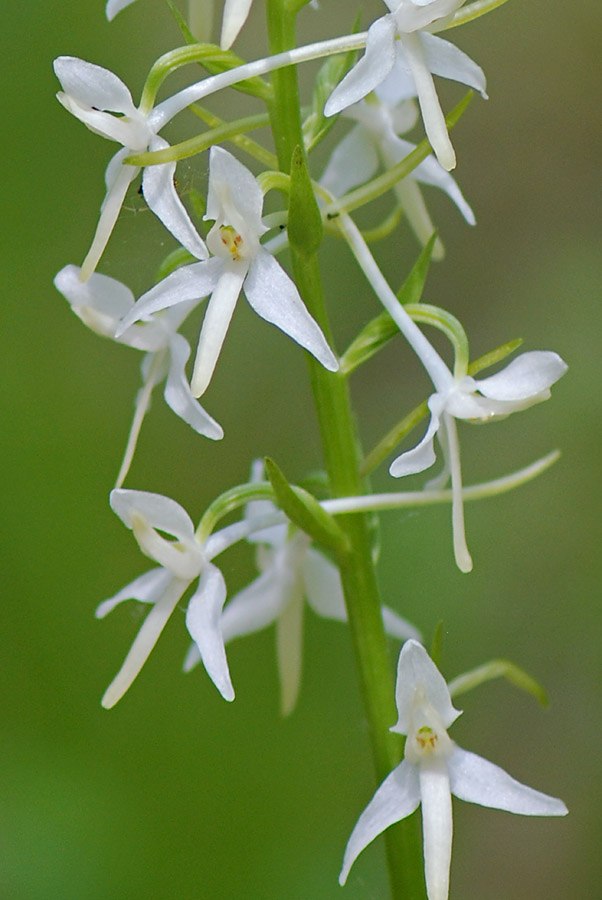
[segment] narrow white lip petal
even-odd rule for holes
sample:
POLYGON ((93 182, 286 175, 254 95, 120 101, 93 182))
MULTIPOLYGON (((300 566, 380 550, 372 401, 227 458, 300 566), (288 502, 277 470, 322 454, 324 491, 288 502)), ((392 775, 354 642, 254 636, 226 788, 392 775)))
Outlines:
POLYGON ((193 523, 186 511, 175 501, 165 496, 153 493, 128 489, 114 489, 110 495, 110 506, 128 528, 132 529, 132 514, 136 513, 141 516, 153 527, 162 530, 184 542, 195 540, 193 523))
POLYGON ((252 0, 225 0, 224 10, 223 14, 220 44, 222 50, 228 50, 232 45, 236 39, 247 19, 252 4, 252 0))
POLYGON ((415 81, 418 98, 426 133, 434 152, 443 168, 449 171, 455 167, 456 163, 455 153, 448 134, 446 124, 432 77, 419 36, 415 34, 401 34, 400 39, 415 81))
POLYGON ((242 261, 235 263, 226 263, 222 260, 223 267, 216 286, 208 303, 200 335, 191 383, 191 389, 194 396, 199 397, 205 392, 211 380, 247 271, 247 265, 242 261))
POLYGON ((392 637, 397 638, 403 641, 410 639, 421 641, 422 637, 419 630, 390 607, 382 605, 382 614, 383 622, 386 634, 392 637))
POLYGON ((474 566, 466 543, 461 471, 461 461, 455 420, 450 414, 445 414, 443 419, 447 446, 447 461, 450 469, 452 492, 452 528, 454 555, 457 566, 464 573, 469 573, 474 566))
POLYGON ((230 153, 221 147, 213 145, 210 152, 208 196, 207 201, 207 212, 204 218, 208 220, 214 220, 220 224, 226 223, 240 230, 250 231, 258 239, 268 229, 262 224, 263 194, 252 172, 230 153))
POLYGON ((416 685, 422 685, 430 703, 441 719, 445 728, 449 727, 462 712, 453 707, 446 682, 424 648, 419 642, 410 639, 403 645, 398 662, 396 688, 396 702, 399 718, 392 731, 407 735, 411 729, 411 713, 416 685))
POLYGON ((342 140, 336 147, 320 180, 320 184, 336 197, 340 197, 350 190, 368 181, 377 171, 379 162, 374 139, 364 126, 360 125, 355 126, 342 140))
POLYGON ((213 258, 208 260, 179 268, 141 296, 128 314, 121 322, 116 334, 118 338, 134 323, 159 311, 190 301, 203 299, 214 291, 222 274, 224 263, 223 259, 213 258))
POLYGON ((272 567, 263 573, 246 587, 235 595, 227 604, 222 615, 221 626, 225 644, 235 638, 248 635, 264 629, 277 620, 288 600, 288 595, 279 573, 272 567))
POLYGON ((434 439, 440 427, 440 416, 442 415, 443 403, 439 395, 432 395, 429 401, 429 407, 431 411, 431 416, 427 430, 419 443, 413 448, 400 454, 390 465, 389 472, 393 477, 401 477, 421 472, 433 465, 436 459, 434 447, 434 439))
POLYGON ((276 622, 276 651, 281 693, 281 712, 283 716, 287 716, 294 710, 300 691, 302 668, 303 634, 303 598, 298 576, 291 588, 288 600, 276 622))
MULTIPOLYGON (((374 90, 379 100, 390 108, 394 108, 403 101, 409 101, 417 96, 415 81, 400 44, 396 43, 396 53, 394 65, 386 79, 374 90)), ((413 115, 408 110, 404 116, 403 127, 398 129, 398 133, 407 131, 415 125, 418 117, 416 108, 413 115)))
POLYGON ((143 384, 136 396, 134 413, 122 462, 116 479, 115 488, 120 489, 127 476, 134 456, 142 424, 149 407, 153 390, 163 373, 162 371, 164 360, 160 358, 166 354, 161 353, 159 357, 155 354, 150 355, 155 365, 143 366, 144 378, 143 384))
POLYGON ((346 847, 339 883, 344 886, 352 865, 360 853, 380 834, 390 826, 411 814, 420 804, 420 790, 417 767, 404 760, 400 765, 396 767, 382 783, 375 793, 372 799, 357 821, 346 847))
POLYGON ((136 116, 138 112, 133 102, 130 91, 117 75, 102 67, 78 58, 67 56, 60 56, 54 62, 54 70, 65 92, 82 105, 95 108, 99 110, 108 110, 121 113, 127 116, 136 116))
MULTIPOLYGON (((419 182, 439 188, 447 194, 454 203, 468 224, 472 225, 476 224, 474 213, 462 194, 455 180, 440 164, 434 156, 429 156, 412 171, 411 177, 419 182)), ((398 151, 400 155, 397 161, 404 159, 416 146, 397 137, 399 144, 398 151)))
POLYGON ((453 828, 450 785, 446 759, 436 758, 423 762, 419 767, 425 870, 427 893, 429 900, 447 900, 449 891, 449 878, 451 859, 453 828))
MULTIPOLYGON (((180 244, 199 260, 206 260, 209 254, 206 245, 199 235, 177 193, 174 182, 176 162, 148 166, 144 168, 142 179, 143 195, 148 206, 180 244)), ((149 150, 154 151, 167 148, 169 144, 163 139, 156 135, 150 139, 149 150)))
POLYGON ((546 394, 550 387, 566 373, 568 367, 557 353, 550 351, 532 351, 520 355, 506 366, 503 370, 494 375, 476 382, 479 391, 486 397, 500 401, 521 401, 536 397, 541 394, 546 394))
POLYGON ((126 600, 132 599, 146 603, 155 603, 160 596, 166 589, 173 576, 170 572, 159 566, 147 572, 135 579, 110 598, 100 603, 95 612, 96 618, 103 618, 118 605, 126 600))
POLYGON ((226 599, 226 585, 220 570, 212 564, 207 564, 201 575, 198 588, 190 599, 186 614, 186 626, 199 651, 204 666, 209 676, 223 697, 231 702, 235 695, 231 682, 220 623, 223 606, 226 599))
MULTIPOLYGON (((425 246, 433 234, 435 229, 416 178, 410 176, 403 179, 394 186, 395 193, 408 223, 421 245, 425 246)), ((434 243, 431 256, 433 260, 441 260, 444 256, 444 248, 441 240, 437 237, 434 243)))
POLYGON ((384 81, 394 65, 396 56, 395 44, 396 24, 393 15, 386 15, 373 22, 368 31, 364 56, 357 63, 346 75, 330 96, 324 107, 324 115, 328 117, 334 115, 362 99, 384 81))
POLYGON ((486 85, 486 77, 480 66, 452 43, 427 32, 421 32, 418 38, 422 46, 427 66, 434 75, 461 83, 479 92, 483 98, 487 100, 486 85))
POLYGON ((200 653, 196 644, 192 642, 186 654, 183 665, 183 671, 186 673, 190 671, 201 662, 201 658, 200 653))
POLYGON ((106 7, 106 18, 110 21, 122 10, 130 5, 135 0, 108 0, 106 7))
POLYGON ((338 568, 319 552, 312 548, 308 548, 303 562, 301 571, 308 603, 315 613, 324 618, 340 621, 347 621, 347 616, 342 585, 338 568))
POLYGON ((223 439, 223 429, 202 407, 193 396, 185 372, 186 363, 190 355, 190 347, 187 341, 179 334, 173 334, 170 341, 170 356, 169 369, 165 385, 164 396, 166 403, 179 417, 193 428, 196 432, 214 440, 223 439))
POLYGON ((477 755, 455 746, 453 752, 447 760, 452 794, 460 799, 483 806, 504 810, 516 814, 539 816, 559 816, 566 815, 568 810, 562 801, 520 783, 499 767, 477 755))
POLYGON ((266 250, 260 250, 251 263, 244 285, 244 293, 255 312, 265 320, 275 325, 310 353, 329 371, 338 371, 338 361, 330 349, 320 328, 306 308, 294 283, 274 258, 266 250))
MULTIPOLYGON (((108 188, 101 209, 101 213, 91 246, 81 268, 80 279, 85 282, 93 273, 105 249, 118 217, 129 186, 140 170, 135 167, 123 165, 112 183, 108 188)), ((109 167, 119 157, 124 159, 128 151, 120 150, 110 162, 109 167)))
POLYGON ((166 623, 188 585, 188 581, 172 578, 166 588, 164 593, 155 603, 150 610, 132 645, 120 670, 105 692, 101 702, 103 707, 109 709, 117 703, 129 688, 139 673, 155 645, 166 623))

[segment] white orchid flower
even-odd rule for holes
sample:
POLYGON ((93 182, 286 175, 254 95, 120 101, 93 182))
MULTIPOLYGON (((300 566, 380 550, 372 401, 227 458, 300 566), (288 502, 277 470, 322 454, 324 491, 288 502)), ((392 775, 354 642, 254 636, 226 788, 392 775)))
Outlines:
MULTIPOLYGON (((402 82, 398 77, 399 64, 397 62, 392 72, 375 91, 376 96, 369 101, 363 100, 347 108, 342 114, 358 122, 336 147, 319 183, 337 197, 373 178, 381 165, 387 170, 400 162, 415 149, 415 145, 398 136, 414 126, 417 114, 414 102, 406 96, 402 82)), ((409 224, 421 244, 425 246, 435 230, 420 190, 419 183, 435 186, 444 191, 455 204, 468 224, 475 225, 475 217, 454 179, 440 164, 433 155, 429 155, 407 176, 395 184, 394 191, 409 224)), ((441 242, 437 237, 433 250, 433 259, 441 259, 445 253, 441 242)))
POLYGON ((338 363, 319 327, 307 310, 293 282, 275 259, 260 243, 260 238, 268 229, 262 222, 263 195, 252 173, 223 148, 212 146, 210 156, 208 201, 206 219, 216 220, 207 237, 207 243, 214 256, 210 259, 179 268, 141 297, 122 323, 120 334, 140 319, 160 310, 211 295, 203 322, 191 384, 193 394, 200 397, 209 385, 241 288, 255 312, 267 321, 274 324, 312 354, 330 371, 337 371, 338 363))
MULTIPOLYGON (((63 106, 94 132, 124 146, 111 158, 105 173, 106 191, 97 228, 89 251, 83 264, 80 277, 85 281, 93 273, 106 246, 118 216, 130 183, 140 171, 138 167, 123 164, 123 160, 133 153, 163 149, 169 146, 157 133, 179 109, 171 109, 169 99, 146 114, 135 107, 129 89, 115 74, 99 66, 74 57, 62 56, 54 61, 54 70, 64 90, 56 95, 63 106)), ((146 203, 178 241, 198 258, 207 258, 207 250, 178 196, 173 180, 176 167, 175 162, 145 167, 142 178, 142 189, 146 203)))
POLYGON ((403 647, 399 658, 396 691, 396 701, 399 718, 392 731, 406 735, 405 758, 382 783, 356 824, 346 848, 339 883, 344 884, 354 861, 364 848, 388 827, 408 816, 421 804, 422 812, 425 871, 428 900, 448 900, 452 841, 452 794, 462 800, 522 815, 539 816, 562 816, 568 812, 562 801, 521 784, 500 768, 481 757, 460 748, 448 737, 447 729, 461 713, 453 707, 447 685, 436 667, 420 644, 410 639, 403 647))
MULTIPOLYGON (((247 19, 252 5, 253 0, 225 0, 221 34, 220 45, 223 50, 228 50, 236 39, 247 19)), ((189 21, 192 32, 198 40, 208 40, 206 25, 208 14, 203 8, 213 6, 213 0, 189 0, 189 21), (197 22, 201 22, 203 27, 194 27, 197 22)), ((106 7, 106 16, 109 21, 113 19, 116 14, 133 3, 135 0, 108 0, 106 7)))
POLYGON ((190 354, 190 345, 177 331, 193 304, 184 304, 131 326, 116 339, 116 333, 122 319, 133 308, 135 301, 131 290, 118 280, 96 273, 82 283, 79 266, 67 265, 57 275, 54 282, 57 288, 69 302, 76 315, 96 333, 145 352, 142 364, 142 386, 137 396, 133 421, 123 461, 116 485, 120 487, 129 469, 142 423, 150 402, 152 389, 165 378, 164 398, 168 406, 198 433, 215 440, 223 438, 223 429, 200 405, 191 392, 184 369, 190 354))
POLYGON ((486 80, 482 69, 465 54, 449 42, 437 37, 425 30, 444 26, 465 0, 385 0, 391 12, 375 21, 369 29, 364 55, 335 89, 325 105, 324 113, 327 117, 338 113, 365 97, 382 83, 397 65, 397 76, 409 96, 418 97, 427 136, 441 165, 448 171, 454 168, 456 160, 433 81, 434 75, 460 82, 478 91, 486 98, 486 80))
POLYGON ((176 502, 161 495, 139 491, 116 489, 110 493, 111 508, 133 532, 142 552, 160 564, 136 579, 97 607, 96 616, 101 619, 125 599, 134 599, 152 606, 121 668, 101 699, 105 709, 114 706, 130 687, 148 658, 171 614, 189 586, 198 578, 198 586, 189 600, 186 613, 186 626, 197 648, 207 672, 224 699, 231 701, 234 697, 220 626, 220 619, 226 596, 226 585, 221 572, 210 560, 225 548, 217 535, 211 536, 203 546, 197 541, 193 524, 185 510, 176 502), (159 531, 173 536, 176 540, 168 541, 159 531))
MULTIPOLYGON (((250 534, 248 540, 257 544, 257 563, 261 575, 228 602, 222 615, 221 628, 225 644, 237 637, 250 635, 275 623, 277 658, 281 690, 281 710, 283 715, 291 714, 296 704, 301 683, 304 599, 317 616, 346 623, 347 617, 339 570, 321 553, 311 547, 311 539, 301 531, 290 533, 288 524, 281 524, 250 534)), ((401 640, 421 637, 416 629, 389 607, 383 606, 383 621, 388 634, 401 640)), ((247 517, 257 521, 277 511, 271 501, 253 501, 247 505, 247 517)), ((201 660, 198 650, 193 643, 183 667, 188 671, 201 660)))
MULTIPOLYGON (((389 471, 392 476, 397 477, 418 473, 430 467, 435 461, 434 438, 438 436, 442 444, 446 461, 444 480, 451 476, 453 498, 452 513, 455 557, 459 568, 466 573, 472 569, 472 561, 466 545, 462 498, 462 486, 459 450, 455 419, 461 419, 473 422, 488 422, 528 408, 550 397, 550 388, 569 368, 557 353, 550 351, 532 351, 520 355, 499 372, 487 378, 477 379, 467 376, 455 378, 439 358, 440 367, 433 380, 437 389, 427 401, 431 417, 426 433, 416 447, 401 454, 392 462, 389 471)), ((439 488, 445 483, 437 479, 439 488)))

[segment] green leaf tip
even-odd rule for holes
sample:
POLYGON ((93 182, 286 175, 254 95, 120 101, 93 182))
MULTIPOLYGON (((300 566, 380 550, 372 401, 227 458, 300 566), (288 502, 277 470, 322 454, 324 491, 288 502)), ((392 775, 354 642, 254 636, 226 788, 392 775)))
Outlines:
POLYGON ((314 193, 303 149, 298 145, 293 152, 291 160, 288 235, 290 244, 296 251, 305 255, 311 255, 317 250, 322 240, 323 232, 322 217, 314 193))

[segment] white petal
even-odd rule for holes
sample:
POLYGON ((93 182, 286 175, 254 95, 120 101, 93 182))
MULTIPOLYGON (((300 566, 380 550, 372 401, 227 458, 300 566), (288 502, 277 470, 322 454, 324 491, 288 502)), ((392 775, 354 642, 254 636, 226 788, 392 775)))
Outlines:
POLYGON ((418 445, 397 457, 390 465, 389 472, 393 477, 401 477, 421 472, 433 465, 436 458, 434 447, 434 439, 440 427, 440 418, 444 404, 440 395, 435 394, 430 397, 428 403, 431 413, 431 417, 427 430, 418 445))
POLYGON ((150 405, 152 392, 159 380, 165 376, 164 367, 166 363, 167 352, 163 352, 148 354, 142 366, 143 376, 143 383, 137 394, 134 407, 134 413, 121 465, 116 479, 115 488, 121 488, 128 474, 135 452, 140 431, 142 424, 150 405), (145 365, 146 361, 152 364, 145 365))
MULTIPOLYGON (((438 162, 433 156, 429 156, 412 171, 411 177, 422 183, 437 187, 445 192, 455 204, 467 222, 471 225, 475 225, 476 221, 472 210, 463 196, 455 180, 438 162)), ((409 154, 416 147, 411 143, 398 138, 399 144, 398 148, 399 156, 395 161, 399 161, 409 154)))
POLYGON ((319 552, 310 548, 306 552, 302 568, 302 573, 307 599, 310 606, 317 614, 325 618, 341 621, 348 621, 339 569, 319 552))
POLYGON ((339 884, 345 884, 350 868, 363 849, 388 827, 411 814, 420 804, 420 792, 417 768, 405 760, 396 767, 382 783, 358 820, 350 837, 345 851, 342 869, 339 878, 339 884))
POLYGON ((429 702, 441 719, 447 729, 461 713, 453 707, 447 685, 443 677, 421 644, 414 640, 409 640, 403 645, 398 662, 396 689, 396 703, 399 716, 398 722, 390 730, 407 735, 411 728, 411 718, 412 704, 417 686, 423 687, 429 702))
POLYGON ((220 225, 225 222, 241 233, 250 233, 257 239, 268 230, 261 221, 263 205, 263 194, 253 174, 229 152, 218 146, 213 145, 210 152, 209 177, 206 220, 216 220, 220 225))
POLYGON ((132 528, 132 514, 136 513, 144 517, 151 526, 172 535, 182 541, 189 541, 194 540, 194 526, 186 511, 175 501, 170 498, 154 493, 125 489, 116 489, 110 493, 110 505, 113 510, 121 519, 128 528, 132 528))
POLYGON ((226 599, 226 585, 220 570, 212 564, 208 564, 202 573, 197 591, 192 596, 188 605, 186 616, 186 625, 199 650, 203 664, 208 674, 224 698, 230 702, 235 696, 230 677, 220 624, 220 620, 224 603, 226 599))
POLYGON ((271 567, 233 597, 228 603, 222 615, 221 626, 225 644, 237 637, 249 635, 265 628, 272 624, 281 613, 289 598, 286 588, 279 573, 271 567))
POLYGON ((155 645, 168 619, 188 585, 188 581, 172 578, 161 598, 157 600, 149 612, 132 645, 120 670, 105 692, 101 702, 103 706, 108 709, 115 705, 130 687, 143 666, 155 645))
POLYGON ((131 312, 123 319, 117 332, 119 338, 134 322, 147 317, 160 310, 167 309, 178 304, 194 300, 199 301, 214 291, 218 283, 224 267, 224 260, 216 258, 208 260, 179 268, 169 275, 139 298, 131 312))
POLYGON ((333 115, 362 99, 384 81, 394 65, 396 56, 395 46, 396 24, 393 16, 385 15, 374 22, 369 28, 364 56, 359 61, 346 75, 330 96, 324 107, 324 115, 328 117, 333 115))
POLYGON ((292 590, 292 595, 282 611, 276 622, 276 641, 277 661, 281 691, 281 712, 283 716, 289 715, 293 710, 296 704, 300 690, 302 666, 303 625, 303 599, 299 582, 297 578, 292 590))
POLYGON ((474 566, 466 543, 463 501, 460 452, 455 420, 452 416, 446 413, 443 418, 443 427, 440 434, 444 435, 447 451, 447 463, 450 469, 452 492, 452 523, 453 543, 455 560, 458 567, 463 573, 469 573, 474 566))
POLYGON ((186 673, 190 671, 201 662, 201 658, 200 653, 196 644, 192 642, 186 654, 183 666, 183 671, 186 673))
POLYGON ((125 8, 131 4, 135 0, 108 0, 106 7, 106 16, 109 21, 113 19, 115 15, 125 8))
POLYGON ((568 810, 562 801, 519 783, 499 767, 479 756, 455 746, 448 763, 452 793, 460 799, 487 807, 499 809, 518 814, 540 816, 558 816, 567 814, 568 810))
POLYGON ((320 184, 335 196, 340 197, 350 190, 369 180, 377 171, 379 162, 374 139, 365 127, 357 124, 343 139, 336 147, 320 180, 320 184))
POLYGON ((480 66, 453 44, 427 32, 422 32, 418 36, 423 49, 427 65, 431 72, 435 75, 467 85, 480 93, 483 98, 487 99, 485 74, 480 66))
POLYGON ((405 32, 410 32, 425 28, 437 21, 451 16, 462 4, 465 0, 400 0, 385 0, 390 9, 395 13, 395 17, 399 30, 405 32))
POLYGON ((174 334, 171 339, 170 346, 170 364, 164 392, 165 401, 172 410, 198 433, 217 441, 223 437, 223 429, 201 406, 193 396, 186 377, 185 366, 190 354, 190 347, 187 341, 179 334, 174 334))
POLYGON ((514 360, 500 372, 488 378, 476 381, 477 388, 482 394, 489 398, 501 401, 519 401, 536 397, 540 394, 546 393, 551 386, 566 372, 568 367, 557 353, 549 351, 533 351, 522 354, 514 360))
POLYGON ((99 110, 108 110, 121 113, 127 116, 135 116, 139 113, 134 105, 129 89, 114 73, 102 67, 74 57, 66 56, 61 56, 54 61, 54 70, 65 92, 75 99, 81 105, 95 108, 99 110))
POLYGON ((307 310, 295 285, 276 260, 267 251, 261 250, 252 262, 244 284, 244 292, 251 306, 258 315, 275 325, 313 355, 328 371, 338 371, 338 361, 330 349, 320 328, 307 310))
POLYGON ((194 396, 199 397, 205 392, 211 380, 247 271, 247 265, 243 261, 226 263, 222 267, 217 284, 207 306, 200 335, 191 383, 191 389, 194 396))
MULTIPOLYGON (((177 193, 174 182, 176 162, 147 166, 144 170, 142 180, 143 195, 149 207, 181 245, 185 247, 196 259, 205 260, 208 256, 207 247, 197 232, 177 193)), ((168 148, 168 143, 157 135, 150 140, 149 149, 153 151, 168 148)))
POLYGON ((58 92, 56 96, 63 107, 89 128, 92 132, 105 138, 119 143, 128 148, 142 150, 146 148, 150 135, 148 124, 144 118, 138 114, 133 117, 121 116, 102 111, 80 103, 67 93, 58 92))
POLYGON ((80 275, 81 269, 74 265, 67 265, 55 276, 54 283, 57 288, 69 302, 73 310, 84 323, 98 334, 113 338, 119 321, 132 308, 134 301, 133 293, 121 282, 104 275, 95 274, 86 282, 82 282, 80 275))
MULTIPOLYGON (((426 245, 435 230, 419 186, 417 180, 410 176, 394 184, 394 190, 404 214, 410 227, 416 236, 420 244, 426 245)), ((445 253, 443 245, 437 236, 433 246, 431 258, 438 261, 442 259, 445 253)))
POLYGON ((228 50, 232 45, 236 39, 249 14, 252 2, 252 0, 225 0, 224 10, 223 14, 220 44, 222 50, 228 50))
MULTIPOLYGON (((402 102, 417 97, 416 85, 409 66, 399 43, 397 43, 395 63, 388 76, 375 90, 378 99, 392 109, 402 102)), ((404 118, 404 127, 397 129, 397 133, 408 131, 417 123, 417 111, 414 104, 410 104, 415 108, 413 113, 406 108, 404 118)))
POLYGON ((159 597, 166 589, 173 576, 170 572, 162 567, 158 567, 148 571, 131 582, 117 593, 100 604, 95 611, 96 618, 103 618, 119 604, 125 600, 132 599, 147 603, 155 603, 159 597))
POLYGON ((427 895, 430 900, 448 900, 453 828, 450 786, 447 768, 447 760, 439 758, 426 761, 420 765, 419 770, 423 832, 423 838, 427 895))
POLYGON ((421 641, 422 637, 418 629, 388 606, 382 605, 382 615, 385 631, 389 636, 397 638, 404 641, 408 639, 413 639, 417 641, 421 641))

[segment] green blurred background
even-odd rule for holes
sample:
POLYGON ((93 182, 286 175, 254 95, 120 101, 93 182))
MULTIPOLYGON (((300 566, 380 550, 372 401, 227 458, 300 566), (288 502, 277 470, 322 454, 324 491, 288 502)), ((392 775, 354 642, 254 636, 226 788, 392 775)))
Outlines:
MULTIPOLYGON (((153 58, 180 40, 160 0, 141 0, 107 24, 102 0, 10 4, 1 34, 5 107, 3 260, 5 277, 3 377, 4 456, 2 702, 0 896, 3 900, 198 898, 267 900, 378 899, 387 897, 381 841, 364 853, 343 892, 335 882, 348 833, 375 787, 346 628, 307 616, 304 682, 298 710, 285 722, 279 716, 272 631, 232 645, 229 657, 238 700, 226 705, 200 668, 185 677, 179 671, 187 643, 182 614, 174 616, 145 669, 125 699, 109 713, 98 702, 138 630, 140 612, 132 603, 99 624, 92 615, 96 605, 147 567, 134 542, 107 506, 107 496, 119 464, 138 383, 139 354, 98 338, 83 327, 51 285, 54 274, 67 262, 81 262, 92 234, 102 193, 102 172, 113 148, 68 116, 56 101, 51 59, 60 54, 78 55, 117 71, 137 96, 153 58)), ((470 230, 443 196, 427 197, 449 254, 432 272, 425 300, 447 307, 465 322, 474 357, 515 336, 525 337, 525 349, 556 349, 571 366, 549 402, 496 427, 461 429, 466 482, 499 476, 559 446, 564 457, 549 473, 520 491, 467 509, 467 529, 476 569, 462 577, 452 563, 448 509, 392 513, 383 517, 381 578, 384 598, 430 635, 438 618, 445 620, 444 672, 449 678, 494 656, 510 657, 546 685, 552 701, 547 711, 506 684, 494 683, 462 698, 465 714, 452 731, 458 742, 502 765, 521 780, 567 801, 568 820, 529 820, 457 803, 451 898, 558 900, 600 897, 600 618, 601 310, 599 3, 515 2, 451 35, 488 73, 490 102, 475 101, 453 134, 460 162, 456 173, 480 224, 470 230)), ((245 478, 251 457, 269 453, 296 479, 321 460, 301 351, 239 304, 206 405, 226 429, 220 445, 198 438, 157 399, 146 423, 128 486, 171 494, 197 518, 216 493, 245 478)), ((367 448, 423 394, 428 386, 401 341, 352 379, 367 448)), ((100 269, 140 290, 149 284, 149 270, 172 245, 133 192, 100 269)), ((351 264, 335 270, 328 255, 331 307, 340 350, 378 305, 351 264)), ((323 0, 320 10, 302 14, 303 40, 345 32, 357 5, 323 0)), ((377 250, 394 284, 417 253, 412 237, 400 232, 377 250)), ((245 547, 222 558, 232 593, 252 578, 252 554, 245 547)), ((249 58, 262 54, 263 12, 259 1, 237 49, 249 58)), ((203 186, 206 157, 179 168, 180 187, 203 186)), ((398 488, 382 468, 374 480, 378 489, 398 488)), ((364 24, 384 11, 375 1, 364 14, 364 24)), ((461 91, 444 84, 442 94, 450 104, 461 91)), ((166 136, 192 133, 187 121, 166 136)))

